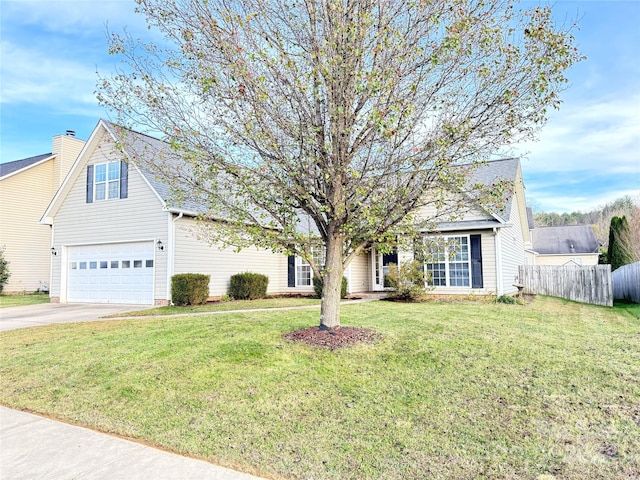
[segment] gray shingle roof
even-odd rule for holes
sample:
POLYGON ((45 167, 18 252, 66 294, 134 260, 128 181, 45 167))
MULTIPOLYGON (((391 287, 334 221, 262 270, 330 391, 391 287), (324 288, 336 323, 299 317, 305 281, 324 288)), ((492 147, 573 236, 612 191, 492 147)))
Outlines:
POLYGON ((0 164, 0 178, 30 166, 48 158, 52 156, 52 152, 43 154, 14 161, 0 164))
POLYGON ((181 164, 177 156, 173 154, 169 144, 156 138, 121 127, 108 121, 103 120, 106 127, 115 138, 123 142, 129 160, 137 166, 145 178, 163 201, 167 208, 181 210, 185 212, 196 214, 206 211, 201 204, 192 201, 186 200, 179 205, 173 203, 170 186, 151 170, 152 160, 160 168, 173 170, 181 170, 181 164))
MULTIPOLYGON (((473 177, 472 182, 478 182, 487 185, 500 181, 515 181, 519 163, 519 158, 506 158, 508 159, 493 160, 479 166, 473 173, 473 177)), ((504 211, 492 213, 498 213, 506 220, 510 219, 513 202, 513 192, 510 192, 505 195, 504 211)))
POLYGON ((587 225, 576 225, 572 226, 538 227, 532 230, 532 247, 534 251, 540 254, 576 254, 597 253, 600 246, 595 237, 592 227, 587 225))
MULTIPOLYGON (((188 167, 180 161, 179 156, 173 153, 169 144, 156 138, 121 127, 108 121, 103 120, 106 127, 116 139, 120 140, 126 145, 125 149, 131 161, 138 167, 149 183, 165 203, 167 208, 190 213, 203 213, 207 211, 207 207, 200 203, 187 199, 177 205, 172 198, 170 186, 163 182, 158 175, 154 174, 153 169, 161 168, 163 172, 170 170, 180 174, 186 178, 189 178, 188 167), (156 166, 150 167, 149 162, 150 158, 156 166)), ((515 181, 519 162, 518 158, 509 158, 490 161, 474 169, 467 184, 480 183, 487 185, 502 180, 515 181)), ((504 210, 498 213, 506 219, 510 217, 511 210, 513 203, 513 194, 509 193, 505 195, 504 210)), ((451 229, 455 228, 448 224, 451 229)))

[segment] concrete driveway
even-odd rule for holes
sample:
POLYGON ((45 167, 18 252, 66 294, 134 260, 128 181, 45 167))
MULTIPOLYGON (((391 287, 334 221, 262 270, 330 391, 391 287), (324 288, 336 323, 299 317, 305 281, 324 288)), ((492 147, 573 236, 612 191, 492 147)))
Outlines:
POLYGON ((0 331, 10 330, 58 323, 71 323, 104 320, 100 318, 109 315, 145 309, 145 306, 137 305, 107 304, 63 304, 50 303, 42 304, 4 308, 0 309, 0 331))

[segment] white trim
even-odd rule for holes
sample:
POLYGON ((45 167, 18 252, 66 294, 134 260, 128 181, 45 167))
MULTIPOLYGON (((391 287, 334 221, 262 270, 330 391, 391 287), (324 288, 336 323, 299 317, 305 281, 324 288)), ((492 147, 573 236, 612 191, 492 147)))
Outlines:
MULTIPOLYGON (((125 157, 128 164, 133 166, 161 203, 163 210, 167 210, 167 206, 165 201, 159 194, 139 168, 134 161, 131 160, 131 157, 127 151, 123 148, 123 156, 125 157)), ((118 143, 119 141, 111 130, 102 119, 99 124, 102 124, 106 132, 110 135, 114 142, 118 143)))
POLYGON ((501 235, 500 237, 501 229, 494 229, 495 241, 495 254, 496 276, 496 295, 500 297, 503 293, 502 274, 502 266, 501 243, 501 235))
MULTIPOLYGON (((50 263, 49 282, 48 287, 49 285, 49 295, 51 298, 51 293, 53 282, 53 274, 54 260, 50 258, 50 263)), ((53 244, 55 236, 54 235, 54 225, 50 225, 50 252, 53 247, 54 249, 54 244, 53 244)))
POLYGON ((168 212, 168 233, 167 246, 164 250, 167 252, 166 267, 167 274, 166 287, 166 300, 171 301, 171 279, 175 270, 175 256, 176 250, 175 246, 176 240, 176 227, 177 221, 183 217, 183 213, 179 213, 174 219, 172 212, 168 212))
MULTIPOLYGON (((119 141, 107 126, 104 120, 100 119, 89 138, 85 143, 74 163, 41 218, 39 224, 52 224, 54 217, 62 202, 67 195, 75 180, 79 174, 78 171, 87 165, 88 161, 84 158, 88 152, 96 149, 98 144, 94 145, 102 128, 107 135, 115 142, 119 141)), ((126 151, 125 151, 119 161, 125 161, 136 170, 141 177, 161 203, 164 210, 168 209, 165 202, 138 167, 129 157, 126 151)), ((131 175, 131 171, 129 171, 129 178, 131 175)))
POLYGON ((473 281, 471 251, 471 245, 470 234, 454 234, 450 235, 443 235, 439 237, 445 240, 444 251, 444 261, 424 261, 423 265, 425 276, 427 271, 427 265, 445 264, 445 285, 435 285, 427 283, 428 287, 445 288, 463 288, 467 289, 472 288, 473 281), (467 242, 467 261, 455 261, 451 259, 450 254, 449 247, 446 243, 448 240, 466 238, 467 242), (451 281, 450 266, 452 264, 464 264, 466 263, 468 267, 468 285, 450 285, 451 281))
POLYGON ((313 286, 313 278, 314 274, 312 269, 310 263, 308 262, 300 256, 296 254, 294 262, 294 271, 295 287, 306 287, 313 286), (303 267, 308 267, 310 272, 309 280, 309 284, 300 284, 299 268, 303 267))
POLYGON ((59 207, 59 205, 70 189, 73 182, 71 179, 75 177, 80 164, 83 164, 83 158, 86 153, 98 135, 99 127, 104 123, 101 119, 94 129, 89 138, 85 143, 78 156, 74 162, 67 175, 55 194, 49 205, 45 211, 39 223, 44 224, 52 224, 53 218, 59 207))
POLYGON ((94 164, 93 165, 93 202, 100 202, 112 200, 116 200, 121 198, 121 160, 113 160, 94 164), (105 165, 105 180, 98 182, 97 177, 97 167, 105 165), (111 164, 117 164, 117 179, 109 179, 109 168, 111 164), (117 181, 118 189, 117 196, 113 197, 110 196, 110 184, 117 181), (97 184, 104 184, 104 198, 100 199, 97 198, 97 184))

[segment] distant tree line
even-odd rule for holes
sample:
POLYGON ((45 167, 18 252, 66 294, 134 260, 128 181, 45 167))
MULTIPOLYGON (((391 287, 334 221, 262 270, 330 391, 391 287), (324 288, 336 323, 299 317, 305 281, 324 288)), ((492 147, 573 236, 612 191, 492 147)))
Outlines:
POLYGON ((635 199, 627 195, 608 203, 603 206, 588 212, 573 212, 569 213, 545 212, 537 212, 533 213, 535 226, 555 226, 578 225, 592 225, 596 238, 603 246, 607 247, 609 239, 609 231, 611 220, 614 216, 622 217, 626 216, 628 220, 635 215, 637 216, 640 208, 640 197, 635 199))
POLYGON ((602 207, 585 213, 581 212, 562 213, 552 212, 534 212, 534 224, 538 226, 592 225, 596 238, 602 246, 601 263, 610 263, 614 269, 626 264, 640 261, 640 195, 635 199, 627 195, 606 204, 602 207))

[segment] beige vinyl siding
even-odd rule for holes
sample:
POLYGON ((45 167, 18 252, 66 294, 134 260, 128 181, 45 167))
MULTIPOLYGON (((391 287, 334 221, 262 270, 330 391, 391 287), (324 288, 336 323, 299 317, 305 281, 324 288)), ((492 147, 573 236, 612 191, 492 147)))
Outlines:
POLYGON ((446 222, 454 220, 457 221, 469 221, 493 219, 491 215, 475 209, 463 213, 462 217, 451 218, 451 214, 439 214, 434 204, 431 204, 419 209, 417 213, 418 218, 427 220, 436 218, 438 222, 446 222))
POLYGON ((496 293, 497 287, 496 273, 495 236, 492 230, 484 230, 482 231, 471 231, 449 232, 445 236, 454 236, 481 235, 482 262, 483 284, 483 288, 479 289, 475 289, 468 287, 439 287, 429 290, 429 293, 438 294, 476 294, 483 295, 496 293))
POLYGON ((85 143, 85 142, 74 137, 66 135, 59 135, 54 137, 53 138, 53 147, 52 151, 55 156, 56 154, 56 164, 54 174, 55 191, 61 185, 81 151, 85 143))
POLYGON ((348 268, 350 269, 348 273, 349 285, 349 293, 358 293, 372 291, 371 282, 371 258, 370 254, 362 254, 355 257, 351 262, 348 268))
MULTIPOLYGON (((133 164, 129 164, 128 181, 128 198, 116 199, 86 203, 86 184, 87 166, 120 159, 110 138, 103 134, 99 139, 99 146, 91 152, 87 152, 90 156, 86 164, 79 165, 67 194, 54 217, 54 247, 63 250, 61 255, 53 257, 51 296, 65 298, 66 292, 61 291, 66 264, 66 254, 65 247, 76 245, 135 242, 140 241, 161 240, 165 245, 168 241, 168 213, 164 211, 162 203, 151 189, 133 164)), ((160 251, 156 249, 154 263, 155 273, 154 296, 156 300, 166 299, 167 285, 167 251, 160 251)))
POLYGON ((518 267, 525 264, 524 243, 521 218, 519 205, 520 201, 519 197, 516 195, 513 200, 513 204, 511 210, 511 215, 508 220, 509 226, 505 227, 500 230, 502 280, 502 290, 498 293, 505 294, 514 293, 518 289, 513 285, 518 283, 518 267))
POLYGON ((210 246, 206 241, 196 239, 196 221, 190 218, 182 218, 176 221, 175 230, 175 243, 174 274, 185 273, 200 273, 210 275, 210 296, 217 297, 228 293, 230 278, 234 274, 246 272, 265 274, 269 278, 268 293, 278 293, 300 291, 311 292, 313 288, 287 288, 287 256, 252 247, 237 252, 232 248, 220 248, 216 246, 210 246))
POLYGON ((40 288, 41 282, 49 285, 51 258, 51 230, 49 226, 39 224, 40 219, 50 202, 55 190, 53 182, 54 170, 54 158, 0 181, 0 246, 5 246, 5 257, 9 262, 10 279, 3 289, 7 293, 32 292, 40 288))
POLYGON ((52 158, 9 176, 0 182, 0 246, 6 246, 5 257, 10 263, 9 267, 11 276, 3 291, 9 293, 31 292, 49 285, 51 268, 51 228, 47 225, 40 225, 40 220, 61 183, 84 145, 84 141, 69 136, 58 136, 53 138, 52 158))
POLYGON ((587 266, 598 265, 599 254, 568 254, 564 255, 560 254, 554 255, 548 255, 540 254, 535 256, 535 265, 550 265, 561 266, 573 261, 583 266, 587 266))

